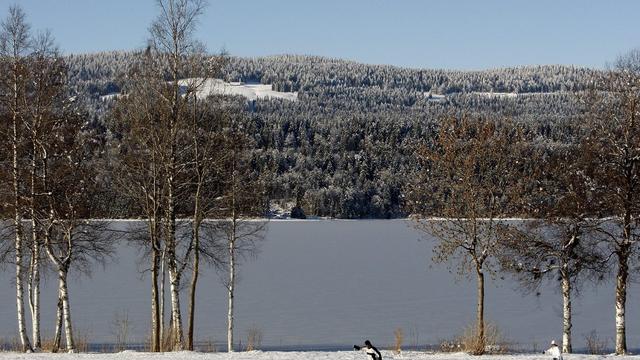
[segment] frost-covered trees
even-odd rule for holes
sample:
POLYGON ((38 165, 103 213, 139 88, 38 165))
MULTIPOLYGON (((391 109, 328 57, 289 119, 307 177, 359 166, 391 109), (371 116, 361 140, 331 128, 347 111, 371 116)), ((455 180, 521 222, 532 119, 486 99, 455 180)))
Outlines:
MULTIPOLYGON (((274 99, 260 99, 247 103, 245 98, 237 98, 249 115, 245 122, 255 141, 255 169, 268 175, 267 184, 269 197, 276 200, 297 201, 307 215, 327 216, 343 218, 393 218, 409 215, 403 205, 402 189, 414 168, 412 157, 413 145, 421 139, 430 137, 441 116, 449 111, 461 111, 481 115, 513 117, 515 121, 530 122, 541 140, 564 141, 573 135, 567 131, 566 123, 573 121, 576 100, 567 89, 584 90, 590 80, 600 75, 600 71, 560 66, 541 66, 473 72, 405 69, 387 66, 373 66, 335 59, 307 56, 277 56, 273 57, 247 59, 231 57, 221 76, 228 80, 256 81, 266 83, 290 83, 293 90, 298 91, 298 101, 293 102, 274 99), (424 93, 441 87, 448 96, 430 98, 424 93), (501 91, 515 93, 507 97, 501 91), (457 93, 457 88, 468 92, 457 93)), ((127 89, 122 75, 134 62, 134 53, 108 52, 91 55, 75 55, 69 57, 77 88, 86 95, 98 120, 113 105, 115 96, 100 97, 127 89)))

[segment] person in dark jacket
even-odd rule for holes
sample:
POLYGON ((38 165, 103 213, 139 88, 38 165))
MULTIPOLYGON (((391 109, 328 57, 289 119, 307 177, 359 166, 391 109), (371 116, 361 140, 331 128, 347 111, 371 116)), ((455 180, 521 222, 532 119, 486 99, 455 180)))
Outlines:
POLYGON ((354 350, 361 350, 367 353, 367 355, 371 356, 372 360, 382 360, 382 356, 378 349, 374 346, 372 344, 369 340, 366 340, 364 346, 362 346, 354 345, 354 350))

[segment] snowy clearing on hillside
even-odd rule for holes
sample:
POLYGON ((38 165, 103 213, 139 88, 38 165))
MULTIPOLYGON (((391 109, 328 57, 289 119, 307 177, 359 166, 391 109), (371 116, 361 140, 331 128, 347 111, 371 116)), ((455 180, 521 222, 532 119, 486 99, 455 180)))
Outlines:
POLYGON ((513 98, 529 96, 544 96, 558 94, 562 92, 531 92, 525 93, 503 92, 480 92, 458 93, 454 93, 446 95, 440 94, 435 94, 430 91, 423 93, 424 97, 430 102, 444 102, 449 95, 463 94, 476 95, 481 97, 494 98, 513 98))
POLYGON ((485 97, 506 98, 512 98, 528 96, 544 96, 557 94, 561 94, 563 92, 526 92, 522 93, 508 92, 471 92, 471 94, 477 95, 485 97))
POLYGON ((517 93, 509 92, 511 93, 501 92, 472 92, 472 94, 488 97, 507 98, 511 98, 516 97, 519 95, 517 93))
MULTIPOLYGON (((0 353, 0 360, 33 360, 37 359, 46 360, 129 360, 149 360, 161 358, 183 360, 307 360, 311 359, 334 360, 368 360, 368 356, 362 352, 352 351, 322 352, 265 352, 259 351, 227 353, 203 353, 193 352, 151 353, 126 351, 119 353, 56 354, 45 353, 25 354, 8 352, 0 353)), ((399 354, 389 351, 382 351, 383 359, 422 360, 459 360, 470 359, 495 360, 502 359, 525 360, 551 359, 548 355, 538 354, 498 355, 473 356, 465 353, 436 353, 414 352, 403 352, 399 354)), ((581 354, 563 354, 564 360, 592 360, 608 358, 617 359, 640 359, 640 356, 587 355, 581 354)))
POLYGON ((179 81, 180 86, 188 86, 192 84, 197 84, 202 81, 201 87, 197 93, 198 97, 203 98, 213 94, 226 95, 240 95, 250 100, 274 98, 282 99, 296 102, 298 93, 296 92, 280 92, 272 90, 272 85, 268 84, 259 84, 235 82, 226 82, 220 79, 207 79, 203 81, 202 79, 193 78, 191 79, 184 79, 179 81))
MULTIPOLYGON (((195 85, 202 86, 197 92, 198 98, 205 98, 210 95, 237 95, 245 97, 249 100, 264 99, 282 99, 290 101, 297 101, 298 92, 280 92, 272 90, 272 85, 267 84, 232 82, 226 82, 220 79, 208 79, 204 80, 195 78, 184 79, 179 81, 180 87, 186 87, 195 85)), ((100 96, 101 101, 108 101, 116 99, 122 95, 119 93, 113 93, 100 96)))
POLYGON ((120 97, 121 96, 120 93, 113 93, 109 94, 100 96, 100 100, 105 101, 109 101, 114 100, 120 97))
POLYGON ((442 102, 446 100, 446 95, 440 94, 435 94, 430 91, 428 92, 424 92, 423 94, 428 101, 433 102, 442 102))

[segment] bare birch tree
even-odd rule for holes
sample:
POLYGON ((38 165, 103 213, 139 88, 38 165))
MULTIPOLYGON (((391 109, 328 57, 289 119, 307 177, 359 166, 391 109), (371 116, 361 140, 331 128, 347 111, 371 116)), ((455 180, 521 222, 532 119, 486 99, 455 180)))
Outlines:
POLYGON ((499 256, 503 270, 513 274, 525 291, 537 291, 545 279, 559 281, 563 306, 563 331, 562 352, 569 353, 573 352, 572 341, 572 296, 585 280, 602 280, 606 271, 607 259, 600 246, 596 230, 601 226, 602 221, 593 215, 602 207, 588 180, 587 168, 580 158, 579 144, 559 147, 540 154, 532 154, 527 161, 535 166, 535 172, 530 174, 532 188, 524 189, 523 202, 530 205, 528 213, 537 216, 537 220, 523 220, 521 224, 503 229, 502 246, 499 256))
POLYGON ((615 327, 616 331, 615 352, 619 355, 627 354, 626 329, 626 304, 631 262, 638 250, 640 206, 640 122, 638 116, 640 109, 640 51, 636 50, 618 59, 615 67, 597 86, 604 91, 593 91, 587 101, 588 108, 587 121, 590 132, 583 142, 582 153, 591 160, 592 170, 588 180, 599 193, 603 207, 600 216, 607 217, 611 220, 599 229, 606 239, 610 252, 616 259, 615 327))
POLYGON ((442 121, 435 146, 422 146, 417 153, 421 170, 411 193, 418 228, 426 233, 434 236, 438 242, 434 249, 434 261, 438 263, 456 261, 458 275, 475 274, 477 282, 476 336, 478 345, 471 351, 475 354, 482 354, 485 350, 485 276, 492 273, 499 244, 498 226, 505 223, 501 218, 508 214, 508 208, 514 183, 514 169, 518 167, 518 158, 515 149, 521 139, 517 127, 509 121, 499 125, 495 121, 451 116, 442 121), (434 203, 442 205, 436 208, 423 206, 434 203), (431 219, 434 215, 439 219, 431 219))
POLYGON ((38 35, 34 40, 34 50, 29 62, 29 69, 30 75, 26 103, 28 119, 26 125, 29 148, 27 152, 30 159, 29 176, 30 189, 28 198, 31 238, 29 243, 30 253, 29 279, 28 283, 29 303, 31 311, 33 347, 38 350, 41 346, 40 313, 40 280, 41 264, 43 260, 42 220, 48 217, 44 200, 48 195, 44 190, 44 186, 47 182, 48 167, 47 157, 52 133, 59 122, 63 121, 64 106, 66 105, 66 88, 64 63, 55 48, 51 34, 47 32, 38 35))
POLYGON ((216 210, 212 213, 217 220, 209 224, 208 231, 212 231, 218 234, 209 237, 223 239, 226 249, 225 265, 227 270, 223 272, 223 283, 227 290, 228 299, 227 324, 227 352, 234 352, 235 293, 237 281, 237 272, 242 260, 257 254, 266 229, 266 221, 255 218, 264 216, 264 185, 257 173, 252 170, 249 152, 251 142, 242 125, 240 111, 226 111, 226 125, 223 130, 224 138, 224 157, 222 161, 222 168, 218 178, 222 192, 216 199, 216 210))
POLYGON ((161 73, 166 74, 167 85, 163 91, 158 92, 164 111, 165 124, 167 131, 163 164, 165 174, 164 217, 164 237, 172 306, 171 319, 174 349, 179 350, 183 347, 183 332, 179 290, 183 271, 191 246, 187 247, 187 253, 182 260, 179 254, 176 233, 176 201, 180 197, 179 178, 184 169, 180 160, 184 149, 179 146, 184 129, 189 128, 189 96, 198 90, 199 80, 191 80, 185 86, 180 84, 180 79, 192 79, 203 76, 203 46, 192 38, 199 18, 203 13, 207 2, 203 0, 156 0, 160 13, 150 28, 150 51, 167 64, 161 73))
POLYGON ((30 27, 26 22, 26 16, 20 7, 14 6, 9 9, 9 16, 1 23, 0 38, 0 54, 3 67, 2 88, 3 117, 6 121, 6 127, 10 129, 7 140, 11 143, 11 157, 12 191, 13 199, 12 206, 15 243, 15 262, 16 272, 15 277, 18 332, 21 345, 23 352, 30 352, 32 349, 26 329, 24 309, 24 263, 25 241, 22 221, 23 217, 24 197, 21 184, 22 180, 21 168, 22 150, 24 135, 25 114, 23 101, 25 92, 27 76, 26 58, 30 50, 30 27))
MULTIPOLYGON (((193 350, 197 285, 200 271, 200 255, 204 255, 208 261, 217 267, 222 263, 218 245, 215 241, 208 241, 202 238, 202 223, 211 215, 215 208, 215 199, 219 194, 221 189, 217 182, 224 156, 223 149, 224 139, 221 132, 225 109, 219 106, 219 102, 210 99, 203 101, 194 96, 193 102, 191 137, 192 141, 189 168, 188 186, 193 210, 191 222, 191 234, 193 246, 192 254, 193 258, 191 266, 191 281, 189 291, 187 337, 187 350, 193 350)), ((225 57, 221 56, 218 63, 222 64, 225 57)))
POLYGON ((192 153, 193 139, 190 133, 196 104, 195 96, 213 62, 208 62, 202 46, 192 39, 198 17, 203 13, 206 3, 201 0, 158 0, 157 4, 160 12, 150 28, 150 42, 128 91, 121 100, 120 115, 116 114, 116 122, 120 122, 118 131, 127 145, 123 150, 130 153, 123 163, 131 176, 124 186, 139 203, 148 221, 152 259, 152 350, 160 351, 160 334, 164 328, 163 313, 158 292, 162 292, 164 280, 158 290, 158 275, 164 276, 164 265, 168 269, 171 306, 171 349, 182 350, 184 340, 180 299, 180 290, 183 273, 189 263, 194 237, 177 236, 177 215, 188 215, 183 205, 189 197, 189 168, 194 162, 188 158, 192 153))
POLYGON ((153 72, 155 68, 151 54, 147 53, 139 55, 139 62, 134 68, 130 77, 132 81, 127 87, 130 91, 122 95, 113 112, 111 122, 112 130, 118 137, 115 161, 112 167, 117 173, 115 179, 121 192, 133 202, 136 212, 142 214, 145 224, 144 236, 132 236, 145 250, 144 254, 150 254, 151 292, 151 350, 155 352, 161 351, 161 331, 162 323, 159 300, 160 292, 158 283, 163 255, 162 232, 162 199, 164 191, 161 145, 164 130, 157 109, 155 89, 161 82, 153 72))
MULTIPOLYGON (((64 120, 55 127, 50 137, 52 141, 48 143, 49 152, 47 169, 49 173, 45 189, 47 194, 49 216, 44 226, 44 246, 58 276, 59 308, 56 329, 56 342, 61 340, 62 323, 64 328, 66 351, 77 352, 74 340, 68 279, 69 271, 88 272, 94 262, 103 262, 114 253, 115 246, 114 237, 107 232, 108 223, 91 220, 95 202, 91 195, 95 193, 95 170, 90 161, 93 155, 95 143, 92 138, 93 134, 83 129, 83 118, 77 114, 75 107, 70 106, 64 116, 64 120)), ((53 347, 58 348, 60 344, 56 343, 53 347)))
MULTIPOLYGON (((72 353, 78 351, 74 340, 73 327, 71 317, 71 306, 68 279, 69 274, 72 269, 79 272, 88 270, 91 264, 97 261, 102 262, 115 251, 112 237, 104 235, 108 232, 107 223, 101 223, 75 217, 78 213, 73 208, 67 216, 53 221, 46 230, 45 241, 45 249, 58 275, 58 310, 56 316, 56 328, 54 348, 54 353, 60 346, 62 328, 64 330, 66 351, 72 353)), ((56 218, 59 215, 51 215, 56 218)), ((71 208, 73 205, 67 204, 71 208)))

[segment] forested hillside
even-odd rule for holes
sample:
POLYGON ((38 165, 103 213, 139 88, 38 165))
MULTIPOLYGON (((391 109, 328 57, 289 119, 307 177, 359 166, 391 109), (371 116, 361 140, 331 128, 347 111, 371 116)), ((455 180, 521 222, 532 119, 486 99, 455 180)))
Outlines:
MULTIPOLYGON (((233 99, 247 112, 243 118, 245 131, 254 141, 252 167, 266 181, 267 199, 273 201, 299 205, 307 215, 347 218, 394 218, 408 215, 403 203, 406 186, 416 166, 413 154, 417 143, 432 137, 442 116, 451 113, 464 113, 495 118, 509 119, 526 124, 536 142, 566 142, 571 140, 573 118, 579 111, 577 96, 602 74, 598 70, 555 65, 475 71, 420 70, 378 65, 369 65, 336 59, 311 56, 282 55, 262 58, 244 58, 230 57, 221 75, 226 81, 269 84, 277 91, 298 93, 298 101, 268 99, 248 101, 240 96, 233 99)), ((69 55, 66 59, 73 88, 85 101, 94 123, 101 126, 109 122, 106 110, 116 101, 114 95, 123 91, 136 54, 132 52, 109 52, 95 54, 69 55)), ((109 201, 110 206, 127 206, 116 201, 109 201)))

